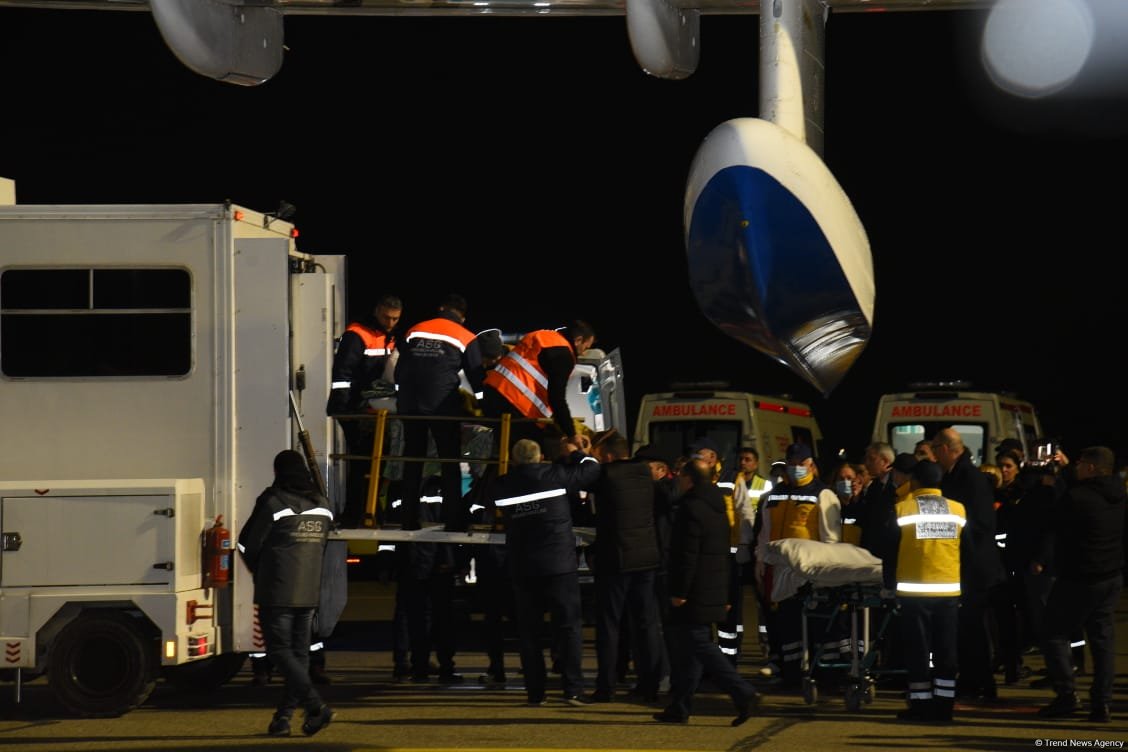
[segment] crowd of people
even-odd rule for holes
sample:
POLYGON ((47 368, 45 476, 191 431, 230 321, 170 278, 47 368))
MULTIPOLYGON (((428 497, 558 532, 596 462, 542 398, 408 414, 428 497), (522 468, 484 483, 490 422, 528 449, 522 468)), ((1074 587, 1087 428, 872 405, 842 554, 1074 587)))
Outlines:
MULTIPOLYGON (((395 384, 400 414, 420 418, 406 434, 400 522, 405 530, 433 522, 452 532, 469 528, 471 500, 505 545, 474 546, 489 638, 486 686, 506 686, 504 624, 515 624, 526 699, 531 706, 548 701, 547 647, 563 701, 575 705, 615 701, 620 683, 633 666, 635 699, 664 706, 652 718, 663 723, 687 723, 703 681, 732 698, 737 726, 759 710, 760 691, 739 669, 746 622, 755 624, 767 660, 755 677, 776 692, 798 689, 811 654, 834 657, 855 650, 848 632, 828 629, 817 645, 804 638, 804 592, 785 593, 765 554, 789 539, 860 547, 880 562, 882 606, 897 613, 879 645, 879 664, 890 677, 901 676, 907 707, 897 717, 908 722, 950 722, 956 703, 997 700, 996 669, 1008 685, 1030 677, 1023 656, 1041 650, 1053 699, 1038 712, 1041 717, 1068 717, 1083 709, 1076 690, 1083 659, 1074 646, 1083 637, 1092 659, 1088 720, 1109 721, 1114 668, 1113 616, 1122 588, 1128 495, 1109 448, 1085 447, 1073 462, 1060 450, 1047 465, 1030 462, 1017 440, 1000 443, 993 463, 977 467, 955 428, 943 428, 907 455, 878 440, 866 447, 859 463, 842 462, 826 472, 806 443, 791 444, 782 461, 762 472, 755 448, 739 447, 728 468, 708 436, 697 437, 677 459, 645 446, 632 453, 626 438, 613 430, 595 433, 571 419, 563 389, 578 357, 594 345, 595 332, 584 322, 529 333, 507 347, 493 329, 474 334, 466 326, 466 299, 450 294, 433 317, 411 327, 401 341, 394 332, 403 308, 397 296, 381 296, 369 323, 351 325, 338 345, 328 412, 342 417, 363 411, 374 381, 395 384), (514 416, 507 472, 485 462, 468 493, 453 461, 432 477, 422 477, 429 441, 439 457, 460 457, 459 419, 514 416), (597 672, 591 694, 584 693, 580 558, 594 573, 597 672), (597 532, 591 546, 577 547, 575 526, 592 524, 597 532), (756 615, 744 614, 744 591, 753 587, 756 615)), ((309 674, 308 645, 328 635, 313 632, 318 599, 309 588, 325 557, 308 555, 310 542, 325 548, 325 535, 306 534, 305 518, 334 517, 328 501, 311 490, 285 452, 275 464, 277 481, 263 494, 239 541, 254 578, 269 660, 285 677, 285 693, 268 733, 288 736, 290 716, 299 705, 307 709, 303 731, 314 734, 334 717, 318 696, 309 674)), ((450 585, 471 554, 452 543, 413 543, 398 546, 395 679, 429 682, 434 651, 440 683, 459 683, 450 585)), ((350 472, 347 499, 337 521, 355 525, 366 516, 367 485, 350 472)), ((343 419, 349 455, 371 452, 373 438, 343 419)))

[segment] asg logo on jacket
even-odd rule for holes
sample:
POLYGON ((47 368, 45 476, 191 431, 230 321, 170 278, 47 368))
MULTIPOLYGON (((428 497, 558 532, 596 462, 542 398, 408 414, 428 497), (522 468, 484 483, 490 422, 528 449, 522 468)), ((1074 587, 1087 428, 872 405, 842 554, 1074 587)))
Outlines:
POLYGON ((306 538, 313 542, 321 542, 326 531, 325 526, 325 521, 321 519, 300 519, 295 532, 295 538, 306 538))

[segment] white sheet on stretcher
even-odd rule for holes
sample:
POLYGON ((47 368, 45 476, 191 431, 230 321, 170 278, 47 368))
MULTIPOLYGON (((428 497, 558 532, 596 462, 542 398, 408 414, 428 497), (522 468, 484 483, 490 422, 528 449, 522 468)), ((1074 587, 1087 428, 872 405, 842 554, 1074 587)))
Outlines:
POLYGON ((850 543, 826 543, 818 541, 792 538, 773 541, 766 545, 762 554, 764 563, 773 567, 772 600, 778 602, 790 597, 809 582, 816 587, 831 587, 856 583, 882 583, 882 561, 866 550, 850 543))

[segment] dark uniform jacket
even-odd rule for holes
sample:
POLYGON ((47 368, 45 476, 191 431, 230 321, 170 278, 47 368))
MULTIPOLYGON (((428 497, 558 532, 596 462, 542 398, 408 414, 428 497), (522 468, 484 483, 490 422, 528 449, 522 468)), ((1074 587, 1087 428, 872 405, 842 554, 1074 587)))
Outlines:
POLYGON ((395 337, 374 324, 364 324, 353 322, 338 341, 332 366, 332 387, 327 406, 327 415, 361 413, 367 404, 363 392, 372 388, 373 382, 381 379, 388 360, 395 347, 395 337))
POLYGON ((602 469, 595 459, 578 451, 562 462, 518 465, 493 483, 489 491, 490 501, 506 519, 506 557, 513 577, 532 577, 564 574, 578 570, 576 542, 568 496, 581 490, 590 490, 599 479, 602 469))
POLYGON ((729 591, 730 541, 730 529, 723 494, 715 486, 705 485, 692 488, 680 499, 673 527, 668 572, 669 596, 686 598, 686 604, 669 610, 669 619, 675 622, 693 624, 710 624, 724 621, 726 617, 729 591))
POLYGON ((456 415, 464 412, 463 401, 459 394, 460 382, 459 372, 463 371, 475 393, 480 391, 485 373, 481 357, 480 346, 474 334, 469 331, 448 312, 440 311, 434 318, 421 322, 410 329, 398 345, 400 353, 395 372, 398 412, 406 414, 431 415, 456 415))
POLYGON ((966 450, 959 458, 951 471, 945 474, 941 484, 941 491, 944 497, 962 503, 967 514, 967 524, 963 534, 965 541, 964 553, 961 557, 961 587, 965 599, 981 600, 985 598, 990 588, 1004 581, 1005 573, 995 538, 994 490, 989 477, 971 463, 966 450))
POLYGON ((238 546, 245 564, 254 576, 255 603, 263 607, 316 608, 319 604, 323 555, 333 516, 327 499, 317 492, 299 493, 271 485, 258 497, 254 510, 239 534, 238 546))
POLYGON ((1081 481, 1069 489, 1061 500, 1054 514, 1055 543, 1054 560, 1057 576, 1062 579, 1095 582, 1105 580, 1120 574, 1124 564, 1124 532, 1127 499, 1123 481, 1117 476, 1099 476, 1081 481))
POLYGON ((655 516, 655 484, 647 464, 636 460, 623 460, 602 465, 602 476, 594 489, 596 538, 593 547, 596 575, 603 573, 626 573, 658 569, 660 561, 655 516))

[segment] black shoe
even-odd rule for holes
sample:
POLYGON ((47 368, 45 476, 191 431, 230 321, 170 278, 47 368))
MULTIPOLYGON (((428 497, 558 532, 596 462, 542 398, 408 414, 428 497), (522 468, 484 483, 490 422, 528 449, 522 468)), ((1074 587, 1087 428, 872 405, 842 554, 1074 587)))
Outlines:
POLYGON ((579 695, 565 695, 563 699, 566 704, 577 707, 583 707, 588 705, 589 703, 587 699, 579 695))
POLYGON ((934 719, 932 716, 923 710, 918 708, 909 708, 897 712, 896 716, 897 720, 913 722, 928 722, 934 719))
POLYGON ((547 704, 546 696, 542 695, 536 695, 534 696, 529 696, 526 703, 528 706, 535 707, 543 706, 547 704))
POLYGON ((652 718, 656 721, 664 723, 684 724, 688 724, 688 717, 683 716, 670 712, 668 709, 652 715, 652 718))
POLYGON ((1033 689, 1046 689, 1052 687, 1052 681, 1049 675, 1030 681, 1029 687, 1033 689))
POLYGON ((454 685, 463 683, 464 679, 463 675, 453 672, 448 672, 438 674, 438 683, 446 685, 454 685))
POLYGON ((414 672, 411 674, 410 681, 413 683, 420 684, 427 683, 430 681, 428 672, 424 671, 422 672, 414 672))
POLYGON ((1082 708, 1076 693, 1058 694, 1048 705, 1039 709, 1037 713, 1038 717, 1048 718, 1063 717, 1073 715, 1082 708))
POLYGON ((759 694, 754 692, 742 703, 737 706, 737 716, 732 720, 730 725, 734 727, 740 726, 748 720, 751 716, 759 711, 760 702, 760 698, 759 694))
POLYGON ((1107 723, 1111 721, 1110 709, 1108 705, 1103 703, 1092 704, 1092 708, 1088 716, 1088 721, 1096 723, 1107 723))
POLYGON ((322 705, 316 714, 307 714, 302 725, 302 730, 305 735, 310 736, 314 735, 329 725, 335 716, 335 712, 326 705, 322 705))
POLYGON ((609 703, 614 701, 614 695, 613 691, 605 689, 598 689, 589 696, 588 701, 592 703, 609 703))
POLYGON ((396 683, 404 683, 408 681, 411 676, 411 672, 410 669, 404 668, 397 668, 393 670, 392 680, 396 683))
POLYGON ((287 737, 291 735, 290 716, 285 716, 275 715, 269 725, 267 731, 268 735, 274 737, 287 737))

